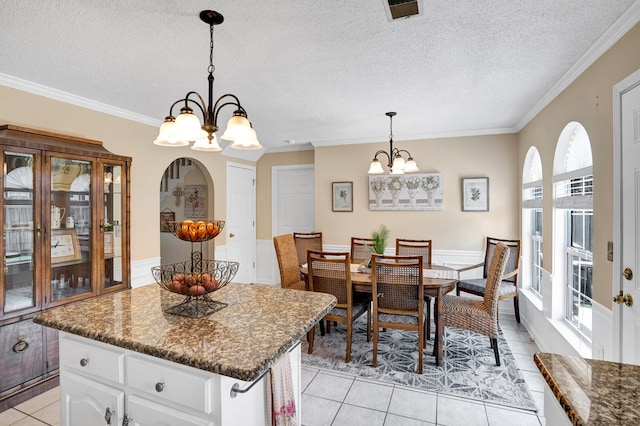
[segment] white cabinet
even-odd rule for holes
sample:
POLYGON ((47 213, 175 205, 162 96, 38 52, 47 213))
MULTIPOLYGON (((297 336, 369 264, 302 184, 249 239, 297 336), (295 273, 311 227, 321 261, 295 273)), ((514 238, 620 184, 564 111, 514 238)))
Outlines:
MULTIPOLYGON (((60 332, 60 363, 62 424, 66 426, 105 425, 156 425, 179 426, 262 425, 270 424, 270 417, 267 412, 267 390, 266 381, 263 376, 256 382, 247 382, 193 368, 66 333, 60 332), (236 383, 240 389, 252 388, 247 392, 231 397, 231 390, 236 383), (109 424, 105 419, 105 413, 113 413, 109 424)), ((296 345, 290 354, 297 408, 300 403, 300 346, 296 345)))
POLYGON ((88 379, 70 372, 61 375, 60 386, 61 425, 66 426, 79 425, 121 425, 124 414, 124 391, 113 387, 107 386, 93 380, 88 379))

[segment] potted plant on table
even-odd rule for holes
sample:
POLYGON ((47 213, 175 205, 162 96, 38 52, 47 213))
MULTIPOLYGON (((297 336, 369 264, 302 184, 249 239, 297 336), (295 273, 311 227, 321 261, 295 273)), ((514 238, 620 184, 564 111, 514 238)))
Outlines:
MULTIPOLYGON (((369 249, 372 254, 383 254, 386 247, 390 232, 391 231, 383 224, 375 231, 373 231, 371 235, 372 243, 369 249)), ((361 265, 363 269, 367 270, 371 270, 371 258, 361 265)))

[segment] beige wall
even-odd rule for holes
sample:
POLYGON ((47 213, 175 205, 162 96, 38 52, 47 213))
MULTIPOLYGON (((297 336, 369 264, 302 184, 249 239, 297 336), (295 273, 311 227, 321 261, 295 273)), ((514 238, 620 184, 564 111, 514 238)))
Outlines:
POLYGON ((630 74, 640 68, 640 24, 639 23, 590 67, 526 126, 519 134, 519 167, 521 168, 528 149, 532 146, 536 146, 540 153, 544 177, 543 189, 544 199, 543 237, 544 241, 544 268, 553 273, 552 256, 552 186, 553 162, 557 140, 564 126, 571 121, 578 121, 585 127, 590 138, 593 158, 594 184, 594 299, 604 306, 610 306, 612 293, 612 263, 606 260, 606 243, 613 240, 613 123, 612 94, 613 86, 630 74))
POLYGON ((257 220, 256 229, 257 238, 269 240, 273 237, 271 228, 272 220, 272 209, 271 205, 272 195, 272 167, 277 166, 312 164, 314 163, 314 151, 312 150, 266 154, 261 157, 256 165, 257 220))
POLYGON ((367 237, 384 222, 390 230, 392 241, 396 238, 432 239, 435 250, 483 250, 485 235, 515 239, 518 235, 518 216, 517 211, 519 191, 516 176, 518 172, 517 157, 517 135, 501 135, 406 141, 394 141, 394 147, 410 151, 423 173, 436 172, 443 174, 443 185, 444 209, 440 211, 368 211, 368 166, 377 149, 389 150, 388 142, 343 146, 319 147, 315 151, 316 229, 323 231, 323 240, 326 244, 349 245, 351 236, 367 237), (489 177, 490 189, 490 212, 461 212, 461 177, 489 177), (354 212, 332 212, 331 185, 332 181, 353 181, 354 197, 354 212))
MULTIPOLYGON (((157 135, 158 128, 142 124, 3 86, 0 86, 0 124, 13 124, 103 141, 105 148, 114 153, 132 157, 131 186, 131 251, 132 261, 160 257, 159 208, 159 185, 165 169, 174 159, 182 157, 197 158, 213 178, 213 186, 211 194, 215 194, 215 209, 209 215, 218 219, 224 219, 226 212, 225 190, 226 184, 226 161, 246 163, 220 154, 197 152, 187 148, 168 148, 156 146, 152 142, 157 135)), ((225 244, 225 236, 221 234, 216 240, 216 244, 225 244)))

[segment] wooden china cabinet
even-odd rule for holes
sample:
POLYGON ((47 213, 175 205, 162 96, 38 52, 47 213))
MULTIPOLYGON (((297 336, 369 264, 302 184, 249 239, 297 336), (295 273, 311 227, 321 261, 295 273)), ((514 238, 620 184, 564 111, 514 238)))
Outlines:
POLYGON ((104 149, 102 142, 3 124, 0 128, 0 162, 3 166, 0 188, 3 194, 0 216, 4 238, 0 239, 0 249, 3 272, 0 276, 0 412, 58 384, 58 331, 34 324, 31 317, 46 309, 130 287, 129 218, 131 158, 113 154, 104 149))

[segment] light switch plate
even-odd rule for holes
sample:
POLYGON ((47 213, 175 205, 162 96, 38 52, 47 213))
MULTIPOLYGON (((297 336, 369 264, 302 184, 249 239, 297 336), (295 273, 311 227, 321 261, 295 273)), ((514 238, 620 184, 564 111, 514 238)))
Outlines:
POLYGON ((613 243, 612 241, 608 241, 607 246, 607 260, 609 261, 613 261, 613 243))

